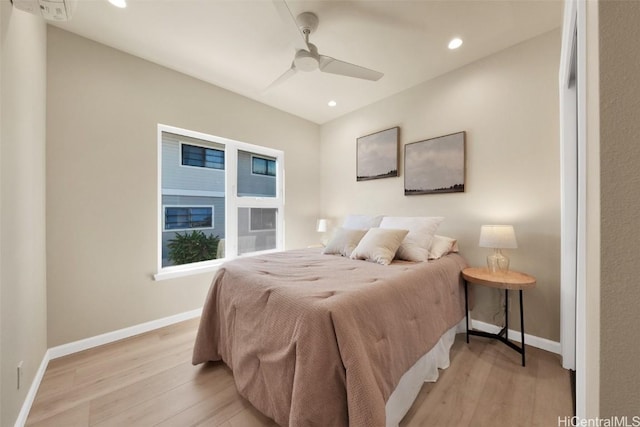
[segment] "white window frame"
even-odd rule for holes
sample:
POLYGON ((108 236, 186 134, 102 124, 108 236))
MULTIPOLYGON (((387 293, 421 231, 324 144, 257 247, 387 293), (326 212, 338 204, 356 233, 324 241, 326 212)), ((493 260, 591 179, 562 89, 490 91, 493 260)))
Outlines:
POLYGON ((162 218, 162 228, 163 232, 176 232, 196 230, 204 230, 215 229, 215 205, 196 205, 192 204, 186 205, 181 205, 171 204, 169 205, 163 205, 162 208, 163 213, 162 218), (166 229, 166 222, 165 224, 166 216, 166 208, 211 208, 212 216, 211 227, 184 228, 173 229, 166 229))
POLYGON ((179 141, 179 147, 178 166, 186 168, 193 168, 197 169, 202 170, 202 169, 210 171, 218 171, 223 172, 226 168, 226 153, 224 149, 220 149, 200 144, 193 143, 187 142, 179 141), (182 152, 182 145, 187 145, 220 151, 224 152, 224 165, 225 167, 221 169, 217 168, 209 168, 205 166, 201 166, 185 165, 182 161, 183 157, 182 152))
POLYGON ((154 280, 162 280, 217 270, 223 262, 240 256, 244 257, 266 253, 282 251, 285 245, 284 238, 285 233, 284 212, 285 199, 284 188, 284 155, 283 151, 176 127, 158 123, 157 128, 157 234, 157 271, 154 275, 154 280), (171 133, 224 145, 225 157, 225 170, 214 169, 225 173, 225 258, 176 266, 162 267, 162 247, 163 221, 164 212, 162 202, 162 132, 171 133), (268 250, 238 255, 238 208, 275 208, 279 211, 276 216, 276 248, 268 250), (243 151, 276 159, 276 197, 250 197, 237 195, 238 151, 243 151))
MULTIPOLYGON (((263 160, 272 161, 276 162, 276 169, 277 167, 277 159, 262 157, 261 156, 252 154, 251 157, 251 173, 253 176, 260 177, 266 177, 274 179, 276 176, 271 176, 273 175, 255 173, 253 170, 253 162, 254 158, 262 159, 263 160)), ((276 174, 277 176, 277 168, 276 170, 276 174)))

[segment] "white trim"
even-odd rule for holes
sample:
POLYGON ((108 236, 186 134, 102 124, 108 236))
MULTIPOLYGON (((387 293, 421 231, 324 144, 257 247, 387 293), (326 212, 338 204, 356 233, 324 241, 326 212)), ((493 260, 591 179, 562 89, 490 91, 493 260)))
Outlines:
POLYGON ((221 191, 193 190, 172 189, 162 189, 162 196, 181 196, 204 197, 212 197, 223 198, 225 197, 225 193, 221 191))
POLYGON ((49 348, 45 353, 38 369, 23 403, 15 423, 15 427, 23 427, 25 424, 34 401, 38 390, 47 368, 48 364, 51 359, 51 353, 49 348))
POLYGON ((208 273, 217 271, 220 266, 227 258, 223 258, 221 259, 217 259, 206 261, 175 266, 164 267, 161 271, 153 275, 154 280, 158 281, 199 274, 208 273))
POLYGON ((572 82, 572 65, 578 66, 574 59, 577 54, 576 35, 576 3, 572 1, 566 1, 565 6, 560 67, 559 74, 560 124, 561 193, 561 312, 560 335, 562 350, 562 364, 565 369, 576 369, 576 313, 577 259, 578 243, 577 239, 578 225, 578 142, 577 127, 577 78, 572 82))
MULTIPOLYGON (((525 333, 525 339, 526 345, 538 348, 552 353, 559 354, 561 353, 561 347, 560 343, 525 333)), ((501 327, 474 319, 471 319, 471 328, 490 333, 498 333, 501 329, 501 327)), ((509 339, 516 342, 521 343, 521 332, 509 329, 508 333, 509 335, 509 339)))
POLYGON ((51 348, 48 351, 51 360, 89 349, 117 341, 154 330, 187 320, 200 316, 202 312, 202 308, 197 309, 140 324, 95 336, 51 348))
POLYGON ((572 0, 571 3, 575 3, 576 15, 577 47, 576 71, 577 85, 577 132, 578 150, 577 157, 578 165, 577 192, 578 196, 577 219, 577 257, 576 280, 576 342, 575 346, 576 356, 575 364, 576 368, 576 417, 587 418, 587 323, 586 309, 587 301, 586 297, 587 289, 587 119, 587 6, 585 1, 572 0))
POLYGON ((560 98, 562 153, 573 156, 562 160, 562 180, 572 173, 576 174, 562 183, 562 191, 568 195, 563 195, 563 202, 569 197, 573 198, 575 210, 571 213, 562 212, 562 239, 573 237, 575 241, 562 244, 561 317, 561 339, 563 346, 563 367, 573 368, 576 372, 576 417, 587 418, 587 317, 586 313, 587 297, 587 118, 587 2, 580 0, 567 0, 565 4, 559 81, 560 85, 560 98), (572 50, 575 46, 575 58, 576 92, 575 97, 566 98, 569 94, 562 86, 568 86, 572 50), (568 224, 572 224, 574 236, 570 236, 565 229, 568 224), (567 135, 573 136, 574 141, 564 141, 567 135), (573 163, 573 171, 566 168, 569 162, 573 163), (574 147, 565 147, 567 142, 573 143, 574 147))

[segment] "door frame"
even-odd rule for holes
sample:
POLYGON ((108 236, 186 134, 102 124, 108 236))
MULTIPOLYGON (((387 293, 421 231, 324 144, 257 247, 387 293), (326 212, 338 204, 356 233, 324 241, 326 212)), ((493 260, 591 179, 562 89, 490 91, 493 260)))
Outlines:
POLYGON ((576 371, 576 416, 584 417, 586 413, 586 239, 587 232, 586 223, 586 196, 587 192, 586 171, 586 7, 585 1, 567 0, 565 4, 559 77, 561 158, 561 337, 562 366, 576 371))

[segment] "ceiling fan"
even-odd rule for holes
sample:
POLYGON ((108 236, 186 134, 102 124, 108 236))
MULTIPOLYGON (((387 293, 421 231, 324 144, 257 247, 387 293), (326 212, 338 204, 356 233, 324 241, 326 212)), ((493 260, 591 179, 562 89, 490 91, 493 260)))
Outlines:
POLYGON ((267 90, 281 84, 299 71, 310 72, 318 69, 322 72, 375 81, 379 80, 384 74, 380 72, 333 58, 328 56, 319 54, 316 46, 309 42, 309 36, 318 28, 319 18, 312 12, 302 12, 295 19, 284 0, 273 0, 273 3, 286 26, 295 44, 296 53, 289 69, 268 86, 267 90))

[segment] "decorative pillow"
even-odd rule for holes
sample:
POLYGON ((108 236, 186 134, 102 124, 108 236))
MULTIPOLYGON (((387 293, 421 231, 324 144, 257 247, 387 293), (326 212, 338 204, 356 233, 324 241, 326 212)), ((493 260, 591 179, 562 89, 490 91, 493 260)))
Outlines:
POLYGON ((429 251, 429 259, 432 260, 438 259, 447 254, 453 252, 458 252, 459 250, 457 240, 446 236, 435 235, 431 247, 429 251))
POLYGON ((347 215, 342 226, 343 228, 352 229, 368 229, 372 228, 379 227, 382 220, 383 216, 356 215, 347 215))
POLYGON ((367 232, 367 230, 361 229, 352 229, 338 228, 331 239, 327 244, 322 253, 325 254, 339 254, 346 257, 349 257, 362 238, 367 232))
POLYGON ((386 265, 390 264, 403 240, 408 233, 408 230, 396 229, 371 228, 364 236, 353 251, 351 255, 351 259, 360 259, 386 265))
POLYGON ((445 219, 442 217, 384 217, 380 225, 381 228, 388 229, 405 229, 409 231, 407 235, 396 253, 396 258, 411 261, 427 261, 429 256, 429 249, 432 245, 433 237, 439 225, 445 219))

